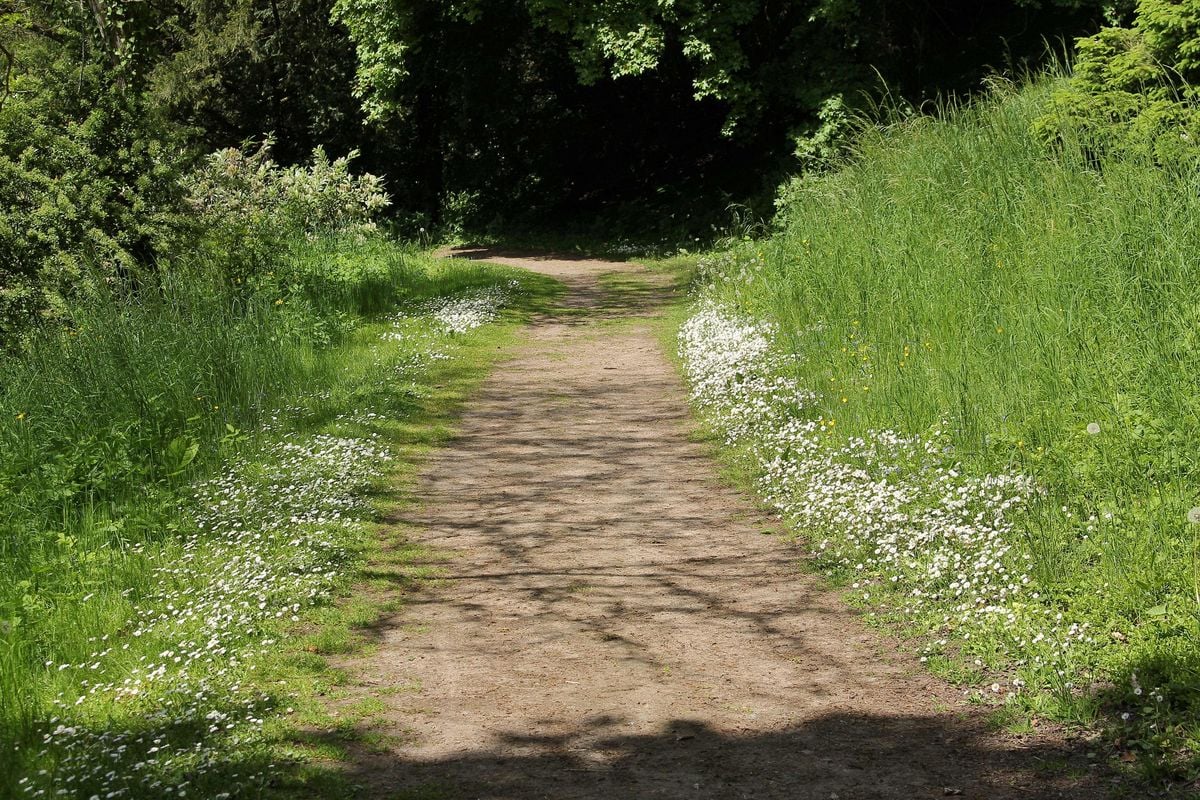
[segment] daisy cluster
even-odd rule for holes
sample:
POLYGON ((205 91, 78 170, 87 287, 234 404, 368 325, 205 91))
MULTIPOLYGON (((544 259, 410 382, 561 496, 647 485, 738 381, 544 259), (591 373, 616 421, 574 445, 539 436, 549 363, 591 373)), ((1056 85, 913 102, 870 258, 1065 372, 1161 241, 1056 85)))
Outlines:
MULTIPOLYGON (((239 673, 252 668, 255 653, 276 643, 267 637, 276 621, 298 621, 301 610, 329 599, 373 512, 362 496, 391 458, 378 441, 321 435, 304 438, 292 434, 270 447, 265 459, 233 462, 220 476, 197 485, 185 512, 195 524, 179 546, 144 556, 156 562, 154 585, 134 601, 124 631, 97 640, 97 650, 78 663, 45 665, 73 677, 78 691, 59 696, 57 715, 49 723, 39 760, 54 757, 55 770, 24 779, 25 794, 34 797, 75 796, 114 798, 138 794, 185 797, 195 777, 215 768, 230 739, 251 740, 262 723, 270 699, 241 686, 239 673), (135 727, 89 726, 90 713, 111 702, 145 710, 135 727), (154 641, 155 656, 129 654, 131 641, 154 641)), ((260 772, 233 776, 243 784, 264 780, 260 772)))
POLYGON ((429 317, 440 330, 446 333, 461 334, 493 322, 502 308, 509 303, 514 292, 519 289, 519 284, 515 279, 509 281, 462 294, 455 297, 439 298, 424 305, 422 312, 429 317))
MULTIPOLYGON (((788 375, 797 357, 783 354, 773 345, 778 333, 768 324, 747 318, 710 299, 701 299, 679 334, 679 349, 694 404, 740 458, 749 459, 762 495, 789 525, 813 540, 819 566, 847 577, 863 602, 892 604, 887 610, 907 616, 940 635, 926 649, 927 656, 952 643, 959 649, 970 649, 971 639, 986 631, 990 642, 1002 642, 991 667, 1015 665, 1063 679, 1079 667, 1075 654, 1079 646, 1095 644, 1087 625, 1072 624, 1039 600, 1030 573, 1032 557, 1023 547, 1016 516, 1039 494, 1034 482, 1022 474, 968 475, 942 431, 910 436, 890 430, 873 430, 859 436, 834 435, 836 420, 821 415, 821 398, 788 375)), ((1018 691, 1027 682, 1017 677, 1009 686, 1018 691)))
POLYGON ((450 353, 444 348, 445 337, 415 323, 412 317, 391 318, 392 327, 381 335, 382 340, 406 344, 407 348, 391 365, 392 377, 403 378, 415 376, 429 368, 436 362, 451 359, 450 353))
POLYGON ((398 372, 421 370, 434 361, 450 358, 441 345, 444 335, 463 334, 494 321, 502 308, 509 304, 520 287, 518 280, 509 281, 453 296, 437 298, 421 304, 414 313, 398 313, 388 318, 392 328, 380 335, 384 341, 401 342, 416 345, 397 365, 398 372))
POLYGON ((228 744, 252 741, 258 737, 266 715, 273 712, 270 697, 245 690, 217 675, 215 681, 177 676, 168 687, 158 693, 153 705, 143 705, 145 716, 136 728, 94 730, 79 720, 69 724, 56 717, 44 737, 47 752, 53 747, 58 757, 52 772, 44 769, 17 782, 27 797, 121 798, 134 796, 165 797, 227 798, 266 783, 270 767, 253 769, 230 764, 222 755, 228 744), (215 775, 221 786, 229 791, 213 791, 212 786, 215 775))
POLYGON ((437 298, 423 303, 412 313, 398 313, 387 318, 392 326, 380 336, 383 341, 407 344, 407 348, 394 362, 391 369, 396 378, 410 377, 430 367, 433 363, 451 358, 445 347, 447 335, 464 334, 494 321, 502 308, 509 304, 520 287, 518 280, 509 281, 454 296, 437 298))

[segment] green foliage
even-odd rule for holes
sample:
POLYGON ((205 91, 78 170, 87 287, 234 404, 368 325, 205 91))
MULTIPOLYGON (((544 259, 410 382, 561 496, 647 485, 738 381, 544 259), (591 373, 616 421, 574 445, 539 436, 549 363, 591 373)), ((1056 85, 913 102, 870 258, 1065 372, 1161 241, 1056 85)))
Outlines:
POLYGON ((838 166, 849 154, 854 135, 863 123, 847 106, 843 96, 839 94, 826 99, 817 112, 817 125, 812 132, 796 139, 795 155, 803 172, 814 172, 838 166))
POLYGON ((409 4, 399 4, 386 0, 338 0, 332 10, 333 18, 346 26, 355 45, 357 61, 354 95, 361 100, 367 119, 377 122, 388 118, 394 111, 395 98, 400 95, 404 79, 408 77, 407 55, 414 42, 414 37, 408 27, 411 23, 406 14, 409 4))
MULTIPOLYGON (((689 66, 691 88, 695 100, 716 99, 736 105, 738 115, 749 111, 754 97, 761 97, 764 86, 756 88, 744 39, 754 23, 762 24, 765 11, 760 0, 715 4, 686 0, 668 3, 647 2, 589 3, 566 0, 531 0, 524 4, 525 26, 538 25, 558 35, 553 44, 571 57, 584 84, 595 84, 604 79, 642 76, 660 69, 668 55, 668 42, 689 66)), ((365 0, 343 0, 335 8, 335 16, 347 25, 358 49, 358 81, 356 90, 374 120, 403 112, 404 80, 422 71, 409 62, 422 57, 421 46, 436 36, 431 27, 463 27, 487 30, 493 13, 485 2, 462 2, 443 5, 437 12, 423 11, 421 3, 398 4, 365 0)), ((820 3, 790 2, 775 10, 774 24, 797 44, 798 27, 823 25, 826 16, 820 3)), ((790 61, 785 70, 795 69, 803 55, 795 51, 782 57, 790 61)))
POLYGON ((185 227, 179 216, 181 194, 176 180, 182 165, 179 143, 154 112, 135 99, 104 89, 102 71, 88 67, 81 69, 48 47, 22 49, 22 57, 50 59, 38 70, 20 74, 14 79, 13 94, 0 108, 0 298, 0 346, 13 340, 23 327, 39 317, 62 318, 70 296, 97 291, 98 287, 149 266, 185 227))
MULTIPOLYGON (((163 797, 162 780, 207 797, 256 786, 249 774, 296 760, 284 707, 307 682, 279 662, 313 656, 280 644, 290 620, 313 595, 279 596, 259 579, 235 587, 227 569, 230 540, 199 532, 197 515, 254 531, 252 553, 290 580, 312 555, 346 581, 370 542, 365 526, 347 524, 372 513, 364 496, 337 508, 334 536, 300 544, 314 524, 282 516, 268 547, 258 518, 237 516, 250 495, 272 506, 300 490, 315 499, 332 484, 329 475, 297 473, 296 444, 315 433, 354 438, 355 447, 397 445, 411 455, 444 435, 444 415, 498 355, 504 328, 465 336, 433 332, 420 310, 424 300, 513 279, 512 272, 462 262, 447 266, 424 254, 375 237, 300 239, 282 252, 274 276, 263 275, 247 290, 218 279, 210 264, 175 265, 154 292, 89 301, 72 307, 72 330, 41 329, 30 336, 23 356, 0 359, 0 747, 0 796, 17 795, 21 778, 91 796, 110 768, 122 783, 142 784, 140 797, 163 797), (268 602, 281 605, 280 622, 249 625, 219 611, 157 627, 155 621, 204 593, 223 608, 268 602), (208 727, 248 699, 238 685, 256 688, 233 734, 208 727), (364 318, 363 312, 394 311, 399 302, 415 313, 398 336, 398 321, 364 318), (150 663, 170 665, 165 681, 146 677, 150 663), (207 499, 197 511, 196 492, 212 477, 207 499), (186 671, 162 653, 188 655, 186 671), (269 740, 288 753, 262 753, 269 740), (254 668, 275 665, 269 680, 254 668), (88 657, 104 648, 103 667, 88 657)), ((333 677, 317 659, 322 682, 333 677)))
POLYGON ((693 86, 696 98, 729 98, 734 90, 735 76, 747 67, 747 57, 739 41, 739 32, 761 12, 760 1, 750 0, 715 4, 685 0, 670 3, 634 2, 602 4, 545 0, 533 0, 529 3, 532 19, 553 29, 569 34, 576 44, 574 56, 584 81, 594 82, 610 74, 615 77, 639 75, 657 68, 666 54, 668 38, 679 42, 681 52, 694 69, 693 86))
MULTIPOLYGON (((48 105, 72 104, 62 123, 81 124, 89 111, 121 100, 133 122, 168 119, 178 130, 143 125, 131 141, 160 145, 166 163, 274 134, 276 158, 284 164, 302 163, 318 145, 334 156, 359 150, 366 170, 388 175, 402 215, 428 229, 440 223, 443 211, 474 229, 509 225, 515 216, 546 221, 548 211, 611 226, 662 214, 670 195, 697 197, 708 186, 693 227, 703 229, 730 202, 763 202, 778 179, 777 168, 791 155, 793 140, 820 132, 822 102, 839 95, 851 110, 883 83, 914 102, 940 89, 972 89, 989 66, 1009 61, 1014 69, 1043 55, 1043 39, 1090 30, 1100 0, 996 0, 965 16, 950 1, 764 0, 586 3, 569 0, 480 0, 381 2, 374 0, 100 0, 77 4, 37 0, 9 0, 0 9, 0 64, 9 74, 7 97, 42 122, 48 105), (446 204, 465 197, 474 198, 469 219, 446 204)), ((144 263, 179 245, 148 242, 134 259, 144 263)), ((39 289, 11 290, 10 306, 39 289)), ((157 175, 150 186, 172 187, 157 175)))
POLYGON ((1056 90, 1052 109, 1033 123, 1036 131, 1047 140, 1076 136, 1097 150, 1121 150, 1151 158, 1166 166, 1193 163, 1200 149, 1200 111, 1197 107, 1195 83, 1200 77, 1200 4, 1191 0, 1139 0, 1132 28, 1108 27, 1091 37, 1080 39, 1074 73, 1056 90))
POLYGON ((13 347, 27 328, 39 320, 66 322, 72 302, 134 285, 150 276, 171 251, 188 241, 190 222, 185 216, 178 178, 189 161, 185 139, 137 89, 144 60, 134 52, 146 54, 157 48, 138 43, 151 40, 147 16, 154 4, 94 4, 88 13, 73 5, 16 3, 14 11, 0 19, 0 34, 10 54, 8 94, 0 105, 0 267, 0 347, 13 347))
POLYGON ((165 18, 158 34, 172 44, 149 72, 147 91, 153 103, 166 111, 171 118, 194 129, 205 150, 232 146, 271 134, 276 138, 275 156, 286 163, 302 161, 319 145, 336 154, 371 145, 362 126, 363 114, 352 92, 356 56, 345 27, 330 21, 333 0, 178 0, 172 14, 165 18))
POLYGON ((821 152, 838 149, 834 107, 822 105, 839 96, 848 114, 871 105, 885 83, 889 93, 917 104, 941 90, 973 91, 989 70, 1002 63, 1017 71, 1045 57, 1045 40, 1092 30, 1100 2, 998 0, 967 16, 950 1, 893 3, 873 0, 702 3, 692 0, 587 3, 574 0, 457 0, 449 3, 342 0, 334 15, 347 28, 357 50, 357 93, 381 137, 398 144, 389 174, 401 203, 427 212, 429 223, 439 224, 449 201, 471 195, 478 210, 468 222, 475 231, 510 225, 516 208, 528 219, 544 221, 549 210, 611 227, 673 213, 662 200, 675 194, 703 199, 707 213, 678 212, 707 233, 714 211, 734 202, 763 204, 797 141, 818 135, 811 145, 821 152))
POLYGON ((186 170, 191 160, 183 132, 165 121, 147 97, 104 85, 108 73, 97 64, 74 57, 71 42, 30 35, 15 49, 24 68, 14 76, 13 93, 0 108, 0 288, 0 345, 14 347, 25 331, 40 320, 68 323, 74 301, 129 290, 156 281, 156 274, 182 251, 205 248, 210 265, 224 259, 229 276, 244 280, 255 262, 268 263, 285 240, 297 233, 311 234, 370 229, 370 221, 388 202, 379 178, 350 175, 349 164, 355 153, 331 160, 317 147, 308 167, 283 167, 270 160, 265 146, 252 156, 228 149, 208 157, 196 170, 186 170))
POLYGON ((375 230, 374 216, 390 202, 377 176, 350 174, 349 166, 356 153, 331 161, 320 147, 314 152, 309 166, 282 167, 270 158, 270 140, 251 151, 230 148, 208 155, 197 168, 181 180, 188 193, 187 202, 203 232, 201 237, 212 253, 229 255, 225 271, 230 279, 242 282, 277 262, 279 250, 296 237, 364 235, 375 230))
MULTIPOLYGON (((66 322, 74 301, 149 286, 180 252, 206 247, 208 263, 237 262, 243 272, 256 251, 269 260, 271 248, 297 231, 315 233, 364 224, 387 203, 377 179, 349 175, 350 155, 332 160, 316 145, 308 168, 285 168, 259 157, 270 205, 257 219, 267 225, 256 231, 249 208, 236 215, 203 192, 232 191, 231 184, 247 176, 228 151, 189 171, 198 148, 195 131, 174 124, 167 115, 218 127, 213 118, 256 104, 254 117, 291 135, 285 149, 294 154, 311 131, 341 127, 336 102, 326 102, 331 74, 300 95, 300 107, 312 109, 305 125, 283 117, 296 113, 279 102, 258 102, 242 88, 279 83, 273 79, 236 74, 270 56, 319 65, 331 58, 345 63, 347 40, 317 12, 316 25, 324 35, 306 35, 315 0, 289 4, 220 4, 95 2, 84 5, 15 2, 0 8, 0 29, 5 83, 0 103, 0 347, 15 348, 25 331, 38 321, 66 322), (223 157, 231 173, 219 177, 213 172, 223 157), (309 48, 302 58, 298 41, 309 48), (259 108, 273 112, 265 120, 259 108)), ((299 71, 272 89, 274 101, 299 71)), ((249 122, 256 137, 269 129, 249 122)), ((244 110, 236 124, 247 124, 244 110)))
MULTIPOLYGON (((989 101, 950 112, 945 119, 915 118, 862 133, 853 164, 838 171, 798 178, 781 195, 780 231, 768 241, 746 244, 715 291, 734 306, 779 325, 781 345, 798 355, 793 377, 820 396, 811 411, 828 425, 831 448, 884 428, 913 436, 941 429, 964 475, 1028 474, 1041 489, 1009 544, 1019 563, 1029 563, 1037 592, 1025 607, 1032 619, 962 643, 962 654, 1046 694, 1017 693, 1034 713, 1091 723, 1097 704, 1118 737, 1144 742, 1147 768, 1195 775, 1200 663, 1200 528, 1197 524, 1200 414, 1194 382, 1200 371, 1200 284, 1195 279, 1195 254, 1200 248, 1200 188, 1194 171, 1162 169, 1140 158, 1093 151, 1068 134, 1050 151, 1030 128, 1051 106, 1057 85, 1050 80, 1019 91, 1001 88, 989 101), (1033 631, 1057 613, 1067 623, 1088 623, 1093 642, 1076 643, 1062 655, 1072 665, 1065 676, 1038 664, 1033 631)), ((945 638, 954 599, 943 596, 915 624, 945 638)), ((887 592, 885 575, 870 592, 883 614, 911 602, 887 592)), ((842 531, 822 530, 813 535, 841 542, 842 531)))

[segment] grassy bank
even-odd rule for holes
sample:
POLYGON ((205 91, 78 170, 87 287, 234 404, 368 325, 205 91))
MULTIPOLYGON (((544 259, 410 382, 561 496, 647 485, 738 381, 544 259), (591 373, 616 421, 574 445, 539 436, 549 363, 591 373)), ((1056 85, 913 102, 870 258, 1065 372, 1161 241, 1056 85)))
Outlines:
POLYGON ((22 796, 212 796, 265 792, 277 779, 288 701, 311 680, 312 670, 284 668, 291 631, 327 605, 356 574, 373 542, 374 501, 394 503, 395 494, 379 494, 425 445, 437 438, 465 389, 481 376, 521 313, 549 290, 507 271, 471 264, 446 264, 379 239, 299 242, 273 272, 245 285, 206 284, 201 271, 164 279, 161 291, 74 308, 71 329, 44 331, 0 366, 1 526, 0 579, 0 748, 0 788, 22 796))
POLYGON ((1195 174, 1119 157, 1099 157, 1067 140, 1050 148, 1030 132, 1049 101, 1049 85, 1005 90, 972 107, 865 132, 851 166, 797 180, 782 191, 777 233, 707 260, 705 297, 684 329, 682 347, 697 403, 756 474, 764 494, 812 544, 822 567, 847 585, 871 613, 907 625, 930 666, 981 688, 980 696, 1026 713, 1107 728, 1119 758, 1138 761, 1153 775, 1196 775, 1200 712, 1200 394, 1199 185, 1195 174))

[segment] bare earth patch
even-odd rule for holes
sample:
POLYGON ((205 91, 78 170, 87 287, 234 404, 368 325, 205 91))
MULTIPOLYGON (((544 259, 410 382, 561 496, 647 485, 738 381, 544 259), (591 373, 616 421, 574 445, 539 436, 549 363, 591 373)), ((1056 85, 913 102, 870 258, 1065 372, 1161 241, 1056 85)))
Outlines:
POLYGON ((722 484, 703 446, 688 439, 692 426, 682 384, 648 320, 669 296, 652 275, 633 264, 498 256, 476 251, 457 255, 492 258, 555 276, 570 287, 561 312, 535 322, 511 360, 496 370, 465 413, 457 439, 430 460, 423 475, 419 510, 399 520, 421 544, 449 554, 445 581, 420 593, 380 631, 379 651, 344 665, 389 707, 382 726, 395 743, 381 752, 354 751, 350 768, 369 796, 389 798, 897 798, 1018 798, 1093 797, 1103 794, 1083 756, 1054 735, 1018 738, 988 732, 979 709, 962 705, 962 693, 929 676, 887 636, 865 627, 838 595, 796 566, 802 555, 748 500, 722 484), (645 289, 605 292, 598 276, 619 270, 643 278, 645 289))

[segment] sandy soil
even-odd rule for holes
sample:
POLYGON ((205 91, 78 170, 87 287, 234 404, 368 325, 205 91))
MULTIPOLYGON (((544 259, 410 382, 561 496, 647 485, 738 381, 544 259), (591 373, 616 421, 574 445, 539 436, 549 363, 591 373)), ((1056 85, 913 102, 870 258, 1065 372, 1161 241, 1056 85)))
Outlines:
POLYGON ((865 627, 834 591, 798 568, 803 549, 774 534, 779 530, 744 497, 723 485, 704 446, 693 441, 685 391, 649 322, 668 295, 637 265, 468 252, 465 257, 491 257, 554 276, 569 286, 564 312, 536 321, 510 361, 495 371, 468 409, 454 444, 434 456, 423 473, 420 509, 397 521, 430 547, 452 553, 445 582, 418 595, 380 631, 379 652, 348 665, 363 685, 388 704, 386 729, 396 737, 385 752, 355 752, 352 770, 368 796, 394 798, 886 798, 1019 798, 1102 796, 1084 755, 1051 734, 1020 739, 987 731, 979 709, 962 704, 962 693, 929 676, 891 638, 865 627), (606 295, 597 276, 619 270, 646 277, 646 289, 606 295))

